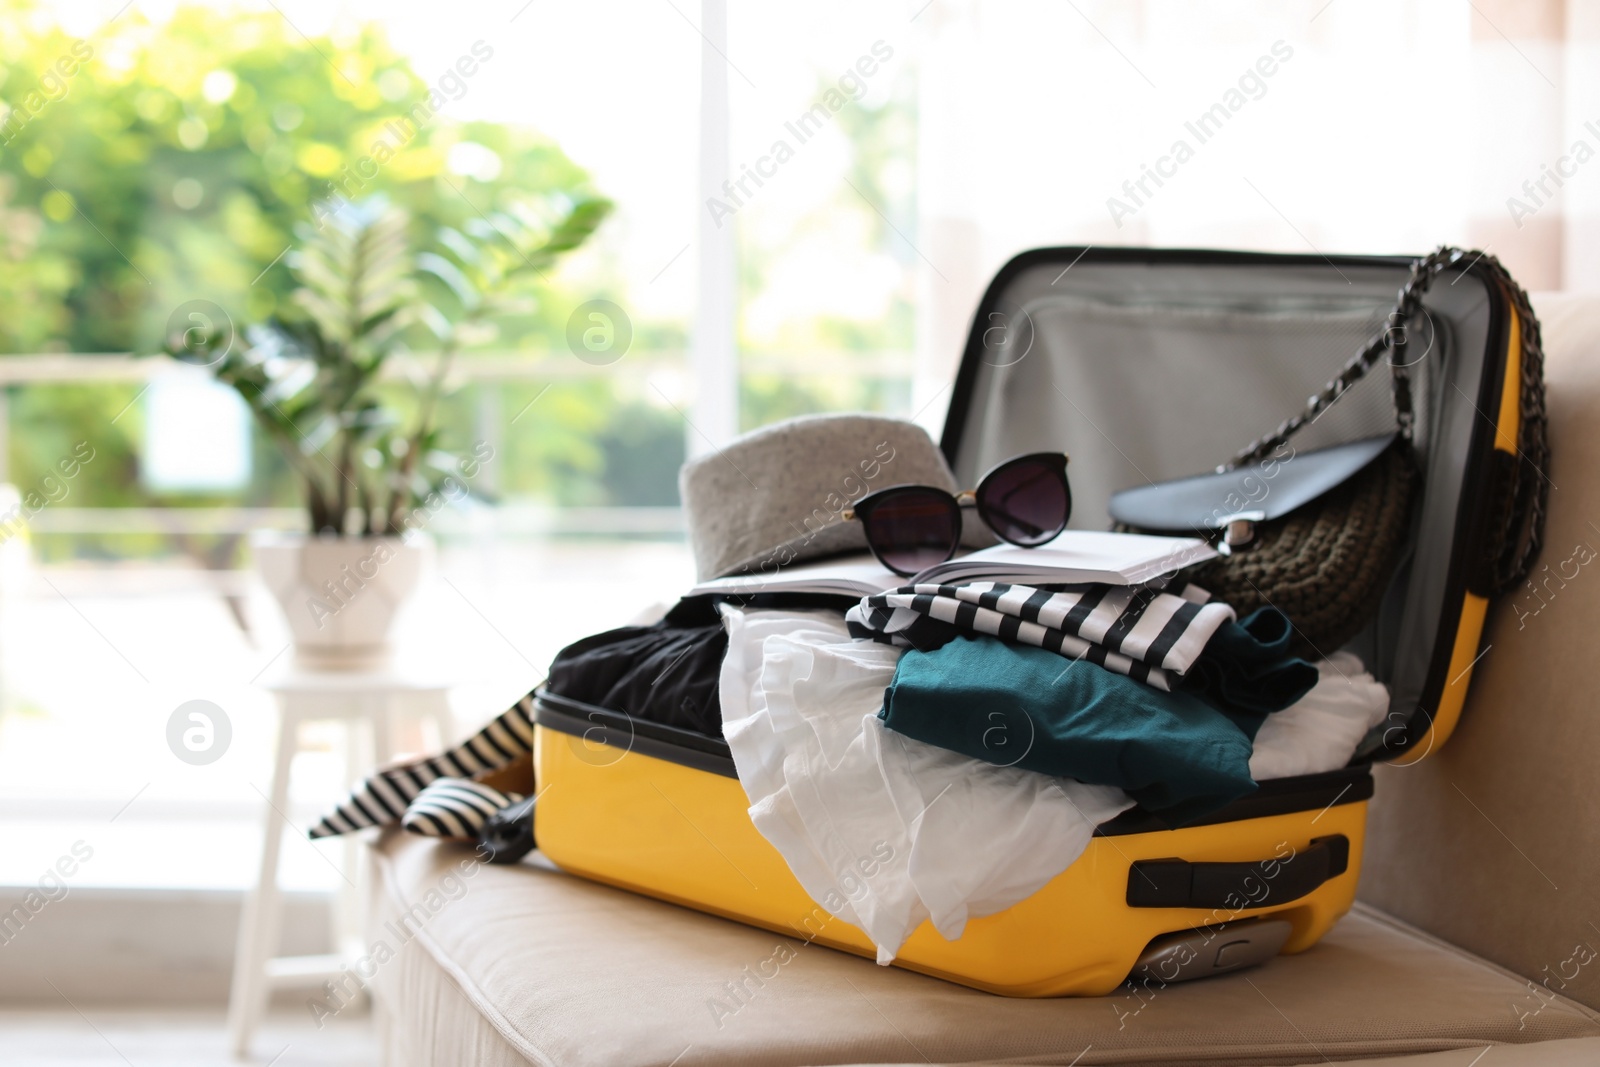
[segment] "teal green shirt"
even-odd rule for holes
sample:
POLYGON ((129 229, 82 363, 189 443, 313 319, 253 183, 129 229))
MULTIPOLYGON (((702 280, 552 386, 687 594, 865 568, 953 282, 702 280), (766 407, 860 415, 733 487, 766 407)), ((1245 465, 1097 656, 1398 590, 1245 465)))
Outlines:
POLYGON ((1142 806, 1176 826, 1202 816, 1256 789, 1248 768, 1254 736, 1264 715, 1237 708, 1222 711, 1189 692, 1164 692, 1084 660, 1071 660, 1041 648, 1010 644, 985 636, 958 638, 931 652, 908 651, 901 659, 880 716, 889 728, 912 738, 993 763, 1125 789, 1142 806))

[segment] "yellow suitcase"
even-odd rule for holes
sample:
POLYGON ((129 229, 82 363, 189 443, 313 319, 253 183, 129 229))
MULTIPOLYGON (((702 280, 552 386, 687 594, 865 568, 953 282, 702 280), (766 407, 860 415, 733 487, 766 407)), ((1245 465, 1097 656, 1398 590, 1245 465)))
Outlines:
MULTIPOLYGON (((1136 481, 1193 474, 1194 457, 1223 459, 1320 388, 1375 329, 1406 329, 1423 483, 1408 557, 1395 576, 1378 620, 1351 645, 1392 692, 1391 712, 1344 770, 1271 782, 1200 823, 1170 830, 1136 808, 1101 827, 1080 859, 1032 896, 1005 911, 969 922, 962 938, 948 942, 925 922, 902 947, 896 965, 992 992, 1027 997, 1107 994, 1127 980, 1162 984, 1217 973, 1311 947, 1350 907, 1357 893, 1372 762, 1419 760, 1448 739, 1462 708, 1491 596, 1523 582, 1539 545, 1544 495, 1543 385, 1537 323, 1520 289, 1489 256, 1456 254, 1409 324, 1383 321, 1414 261, 1404 257, 1329 257, 1187 250, 1049 248, 1020 254, 996 275, 977 311, 950 405, 942 446, 963 485, 999 458, 1048 448, 1072 454, 1076 525, 1104 527, 1110 493, 1136 481)), ((777 851, 755 830, 725 742, 541 692, 535 702, 536 842, 548 859, 571 873, 845 951, 874 956, 867 937, 806 895, 777 851)), ((1386 416, 1388 376, 1374 373, 1350 390, 1307 435, 1306 447, 1357 439, 1386 416)))

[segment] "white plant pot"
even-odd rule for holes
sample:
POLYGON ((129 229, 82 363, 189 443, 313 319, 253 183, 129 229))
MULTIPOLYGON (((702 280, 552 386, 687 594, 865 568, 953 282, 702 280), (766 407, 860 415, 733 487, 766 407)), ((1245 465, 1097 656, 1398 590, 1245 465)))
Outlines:
POLYGON ((433 544, 424 537, 320 537, 264 531, 252 539, 256 569, 286 615, 299 663, 312 668, 356 670, 380 666, 389 658, 391 632, 401 606, 416 589, 433 544))

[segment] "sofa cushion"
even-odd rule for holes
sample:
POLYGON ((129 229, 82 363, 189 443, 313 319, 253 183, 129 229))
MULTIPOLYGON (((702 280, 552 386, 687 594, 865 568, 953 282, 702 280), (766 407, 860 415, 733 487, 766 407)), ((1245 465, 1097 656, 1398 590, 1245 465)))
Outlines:
POLYGON ((1532 583, 1493 604, 1462 718, 1449 743, 1411 766, 1379 768, 1370 818, 1360 899, 1595 1008, 1600 1005, 1600 852, 1593 845, 1600 825, 1600 792, 1594 781, 1595 752, 1600 752, 1600 725, 1592 669, 1600 614, 1600 298, 1556 294, 1533 299, 1544 328, 1551 461, 1546 539, 1532 583))
POLYGON ((1277 958, 1260 968, 1136 995, 1130 991, 1095 999, 1023 1000, 998 997, 568 876, 537 860, 510 867, 480 866, 466 847, 392 832, 379 840, 374 938, 399 954, 376 967, 372 978, 398 1063, 413 1062, 403 1048, 439 1051, 438 1032, 457 1034, 451 1062, 563 1064, 811 1064, 873 1062, 1003 1060, 1066 1064, 1289 1064, 1600 1035, 1600 1015, 1553 995, 1533 996, 1521 980, 1367 909, 1348 916, 1321 944, 1301 956, 1277 958), (468 1005, 488 1024, 460 1017, 468 1005), (490 1026, 504 1044, 490 1048, 490 1026))
MULTIPOLYGON (((1474 1046, 1446 1052, 1417 1054, 1373 1059, 1347 1060, 1324 1064, 1323 1067, 1481 1067, 1591 1067, 1600 1062, 1600 1039, 1580 1038, 1517 1046, 1493 1046, 1494 1054, 1492 1059, 1488 1056, 1491 1046, 1474 1046)), ((914 1062, 893 1067, 925 1067, 914 1062)))
POLYGON ((1331 1064, 1326 1067, 1480 1067, 1591 1067, 1600 1062, 1600 1039, 1585 1038, 1546 1042, 1530 1045, 1496 1047, 1492 1057, 1488 1055, 1488 1048, 1471 1048, 1448 1052, 1394 1058, 1368 1059, 1331 1064))

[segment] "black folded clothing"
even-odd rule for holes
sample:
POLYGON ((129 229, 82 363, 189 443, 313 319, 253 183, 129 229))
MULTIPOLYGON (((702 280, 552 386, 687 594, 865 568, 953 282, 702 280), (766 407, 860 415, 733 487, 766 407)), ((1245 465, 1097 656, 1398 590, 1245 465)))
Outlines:
POLYGON ((563 649, 553 661, 544 688, 553 695, 615 711, 622 711, 637 719, 689 730, 720 739, 723 735, 720 701, 720 669, 729 644, 716 605, 723 600, 754 609, 833 610, 842 615, 857 599, 816 593, 764 593, 733 596, 711 595, 683 598, 655 625, 622 627, 585 638, 563 649))
POLYGON ((722 737, 719 689, 720 668, 729 643, 711 597, 683 599, 656 625, 623 627, 588 637, 563 649, 552 663, 545 687, 550 693, 595 706, 626 713, 640 719, 722 737))

